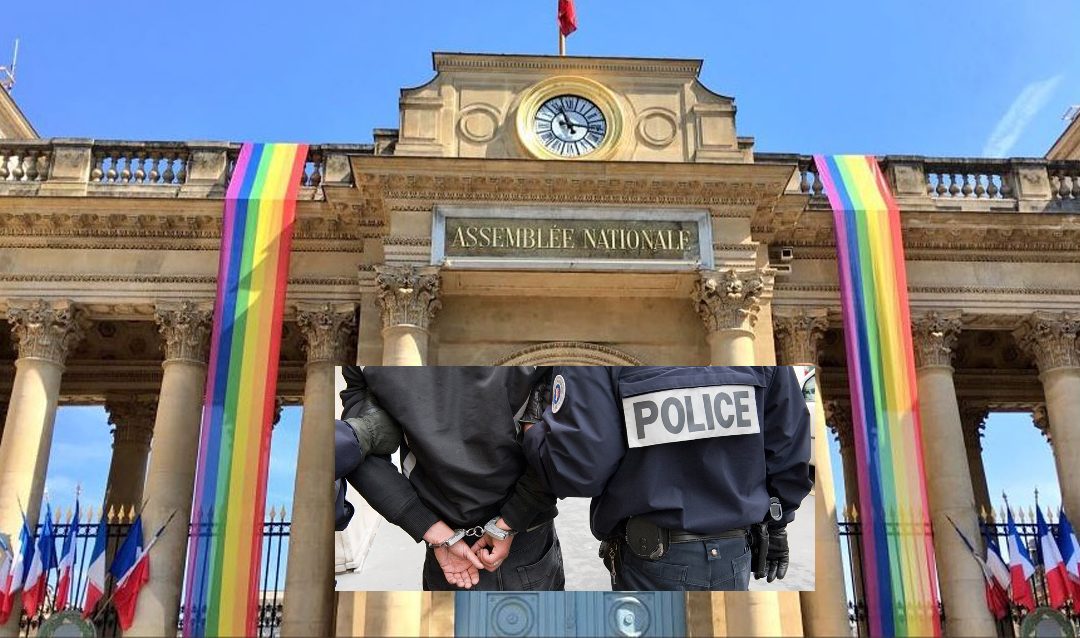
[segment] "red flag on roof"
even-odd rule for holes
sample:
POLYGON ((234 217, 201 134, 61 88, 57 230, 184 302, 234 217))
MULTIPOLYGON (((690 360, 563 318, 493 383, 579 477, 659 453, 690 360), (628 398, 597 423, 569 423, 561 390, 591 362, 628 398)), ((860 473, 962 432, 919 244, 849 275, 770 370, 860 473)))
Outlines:
POLYGON ((577 29, 577 23, 575 7, 573 0, 559 0, 558 7, 558 21, 560 29, 560 33, 564 36, 568 36, 577 29))

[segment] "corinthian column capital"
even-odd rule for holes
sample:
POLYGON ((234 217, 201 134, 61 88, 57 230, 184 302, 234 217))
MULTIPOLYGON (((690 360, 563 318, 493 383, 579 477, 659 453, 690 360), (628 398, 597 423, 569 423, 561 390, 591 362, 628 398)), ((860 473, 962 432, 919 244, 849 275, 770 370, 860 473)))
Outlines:
POLYGON ((67 356, 84 335, 86 320, 82 310, 68 300, 32 299, 34 300, 11 300, 7 312, 7 317, 12 329, 12 333, 18 345, 18 358, 23 359, 29 358, 45 360, 63 366, 67 356))
POLYGON ((780 312, 774 309, 773 322, 774 333, 777 345, 778 362, 782 365, 816 365, 818 360, 818 344, 827 329, 827 310, 815 309, 780 312))
POLYGON ((1046 439, 1048 443, 1053 443, 1050 427, 1049 415, 1047 409, 1046 403, 1038 403, 1033 406, 1032 413, 1033 422, 1035 426, 1046 439))
POLYGON ((106 398, 105 408, 109 415, 108 423, 114 426, 114 443, 132 442, 147 446, 151 443, 158 402, 158 397, 154 395, 135 395, 131 396, 110 396, 106 398))
POLYGON ((297 323, 304 337, 303 346, 307 354, 308 363, 328 362, 337 363, 346 363, 350 360, 349 347, 355 332, 356 324, 355 303, 322 303, 320 304, 298 304, 296 308, 297 314, 297 323))
POLYGON ((203 364, 208 361, 209 339, 212 322, 212 306, 209 302, 199 303, 190 300, 177 303, 161 303, 157 305, 155 316, 163 339, 162 347, 166 361, 179 360, 203 364))
POLYGON ((853 425, 850 404, 836 400, 827 400, 822 403, 826 424, 834 433, 842 449, 849 449, 853 447, 853 425))
POLYGON ((912 316, 911 323, 916 368, 933 367, 951 367, 953 353, 961 331, 961 311, 932 311, 912 316))
POLYGON ((768 268, 759 268, 754 270, 738 271, 731 269, 724 271, 702 271, 699 278, 694 285, 692 299, 696 309, 708 333, 730 330, 740 330, 752 332, 756 323, 762 297, 772 280, 774 271, 768 268))
POLYGON ((416 326, 426 331, 441 306, 439 298, 440 286, 440 278, 437 268, 406 265, 377 265, 375 269, 378 300, 381 307, 384 329, 404 325, 416 326))
POLYGON ((1035 312, 1028 316, 1014 334, 1019 345, 1034 357, 1041 373, 1062 367, 1080 367, 1080 342, 1077 337, 1080 332, 1080 315, 1071 313, 1035 312))

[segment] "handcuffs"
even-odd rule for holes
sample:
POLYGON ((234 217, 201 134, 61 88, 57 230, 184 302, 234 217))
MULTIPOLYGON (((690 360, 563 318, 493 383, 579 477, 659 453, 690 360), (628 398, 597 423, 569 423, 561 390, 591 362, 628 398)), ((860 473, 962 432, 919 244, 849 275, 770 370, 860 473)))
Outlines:
POLYGON ((462 528, 456 529, 453 535, 440 543, 426 543, 432 549, 452 546, 467 536, 476 537, 480 537, 486 534, 498 541, 504 540, 516 534, 516 530, 505 530, 497 526, 498 517, 494 517, 483 526, 477 526, 466 529, 462 528))

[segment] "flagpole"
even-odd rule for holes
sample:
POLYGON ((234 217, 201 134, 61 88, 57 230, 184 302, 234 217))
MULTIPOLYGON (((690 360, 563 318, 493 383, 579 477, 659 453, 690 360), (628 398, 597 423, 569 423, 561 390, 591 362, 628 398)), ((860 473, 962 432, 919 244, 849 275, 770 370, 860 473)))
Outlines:
POLYGON ((566 40, 565 35, 563 35, 561 31, 561 27, 560 26, 559 37, 559 56, 566 56, 566 40))
MULTIPOLYGON (((96 621, 98 617, 108 606, 114 598, 117 592, 121 580, 129 574, 124 573, 119 580, 114 578, 114 586, 112 591, 103 603, 98 603, 96 611, 91 619, 91 622, 96 621)), ((178 511, 174 509, 170 515, 150 540, 143 550, 143 555, 148 555, 150 550, 172 520, 178 511)), ((136 563, 140 560, 137 557, 136 563)), ((133 565, 129 572, 133 569, 133 565)))

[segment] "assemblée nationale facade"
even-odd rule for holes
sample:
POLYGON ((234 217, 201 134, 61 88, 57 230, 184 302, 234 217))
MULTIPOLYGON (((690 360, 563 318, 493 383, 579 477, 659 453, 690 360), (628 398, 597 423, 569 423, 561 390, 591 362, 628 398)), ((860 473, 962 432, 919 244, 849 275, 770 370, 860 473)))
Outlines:
MULTIPOLYGON (((701 85, 699 60, 436 54, 434 79, 401 93, 399 128, 374 130, 374 144, 312 146, 299 195, 278 387, 282 404, 304 404, 282 635, 452 633, 456 606, 450 596, 422 593, 335 593, 330 482, 334 364, 818 364, 826 421, 840 441, 844 467, 830 469, 824 433, 817 435, 817 591, 800 593, 694 594, 686 598, 687 630, 697 635, 835 635, 849 631, 832 488, 833 473, 854 473, 832 216, 809 155, 762 153, 736 132, 734 101, 701 85)), ((225 187, 239 144, 39 139, 6 93, 0 91, 0 308, 0 412, 6 412, 0 450, 0 531, 18 531, 20 500, 37 520, 57 405, 105 405, 116 431, 108 497, 117 503, 147 502, 144 525, 153 530, 170 511, 189 513, 225 187)), ((980 452, 980 429, 989 410, 1030 412, 1053 446, 1065 508, 1080 513, 1080 440, 1080 350, 1080 127, 1074 121, 1045 158, 988 159, 887 156, 879 159, 901 208, 931 507, 935 527, 947 528, 947 515, 977 538, 977 514, 992 510, 980 452)), ((979 568, 953 534, 935 535, 947 634, 993 635, 979 568)), ((175 626, 183 574, 183 533, 164 535, 131 633, 160 634, 175 626)))

